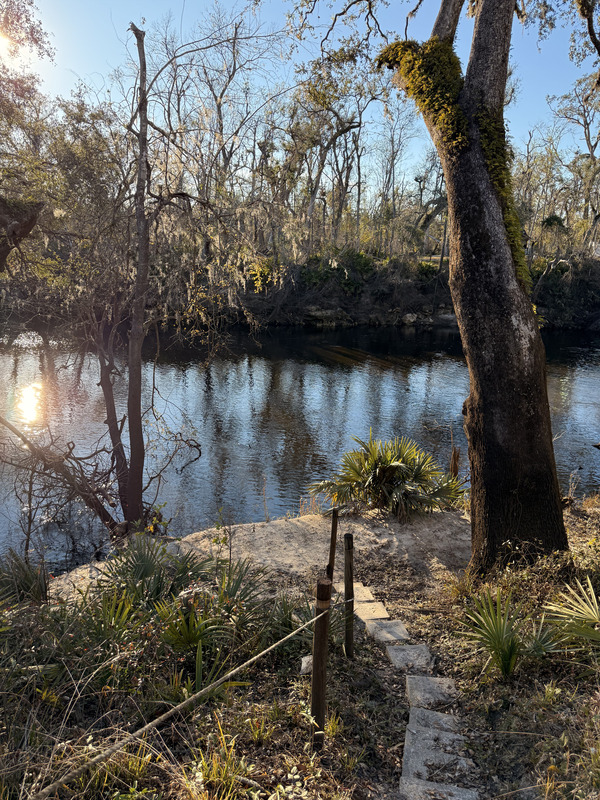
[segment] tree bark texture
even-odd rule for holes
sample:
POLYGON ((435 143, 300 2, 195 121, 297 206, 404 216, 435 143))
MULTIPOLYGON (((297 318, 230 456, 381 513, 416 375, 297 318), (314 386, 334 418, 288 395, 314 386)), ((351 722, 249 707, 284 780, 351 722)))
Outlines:
POLYGON ((545 353, 531 304, 517 279, 500 206, 479 147, 472 146, 447 173, 450 231, 450 285, 470 376, 470 391, 464 409, 471 475, 472 564, 477 571, 486 571, 507 547, 529 548, 525 555, 567 548, 553 450, 550 417, 546 387, 545 353))
MULTIPOLYGON (((470 393, 463 407, 471 473, 472 570, 485 573, 497 559, 516 548, 526 556, 568 548, 555 465, 546 382, 545 353, 530 299, 516 273, 522 247, 518 222, 511 238, 507 212, 513 201, 505 155, 503 108, 515 0, 479 0, 470 57, 465 76, 452 103, 438 76, 438 94, 431 100, 421 92, 422 85, 432 85, 401 62, 397 73, 398 82, 417 102, 441 159, 447 187, 450 252, 450 287, 470 376, 470 393), (449 133, 448 107, 459 115, 451 118, 459 135, 449 133)), ((443 0, 429 45, 453 42, 463 0, 443 0)), ((390 64, 385 50, 380 61, 390 64)), ((402 60, 407 50, 396 50, 402 60)))

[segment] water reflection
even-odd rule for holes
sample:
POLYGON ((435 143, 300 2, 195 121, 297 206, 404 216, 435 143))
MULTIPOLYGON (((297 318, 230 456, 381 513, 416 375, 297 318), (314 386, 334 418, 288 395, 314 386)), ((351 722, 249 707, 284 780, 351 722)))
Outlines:
MULTIPOLYGON (((203 457, 181 475, 172 470, 163 484, 160 501, 168 503, 164 513, 174 519, 172 533, 186 533, 216 522, 221 507, 225 518, 237 521, 263 520, 266 504, 271 518, 295 509, 310 482, 327 476, 338 464, 343 452, 354 445, 352 436, 386 438, 408 434, 447 466, 452 441, 466 454, 461 407, 469 389, 469 378, 455 331, 411 332, 354 329, 324 333, 273 332, 257 342, 242 334, 232 336, 230 351, 208 365, 188 352, 163 354, 155 372, 151 361, 144 369, 145 397, 150 398, 154 373, 158 384, 160 407, 171 429, 200 440, 203 457)), ((56 438, 76 442, 83 451, 90 449, 105 431, 105 417, 95 361, 76 357, 59 347, 41 346, 28 351, 23 348, 0 350, 0 368, 17 403, 0 394, 0 413, 33 427, 48 421, 56 438)), ((600 485, 600 452, 592 447, 600 430, 600 401, 597 390, 600 373, 600 337, 591 339, 581 348, 581 341, 548 337, 548 382, 555 434, 562 434, 555 444, 561 483, 566 490, 573 469, 581 476, 579 491, 591 491, 600 485)), ((17 525, 19 510, 11 496, 10 476, 3 476, 4 517, 0 517, 0 549, 17 525)), ((126 378, 115 382, 115 395, 120 415, 126 412, 126 378)))
POLYGON ((17 391, 16 416, 17 420, 28 425, 35 423, 40 421, 41 413, 42 384, 37 382, 26 386, 18 387, 17 391))

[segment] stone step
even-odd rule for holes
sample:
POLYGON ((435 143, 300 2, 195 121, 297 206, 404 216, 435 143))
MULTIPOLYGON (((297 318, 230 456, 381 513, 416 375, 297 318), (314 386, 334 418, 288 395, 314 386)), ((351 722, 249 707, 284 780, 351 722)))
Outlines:
POLYGON ((355 614, 364 622, 370 620, 389 619, 389 615, 383 603, 376 601, 372 602, 363 602, 355 603, 354 608, 355 614))
POLYGON ((398 796, 399 800, 479 800, 479 795, 477 791, 446 784, 441 784, 433 782, 405 778, 402 776, 400 780, 399 792, 398 796))
POLYGON ((431 781, 450 779, 454 782, 472 776, 476 768, 474 762, 464 755, 464 737, 454 732, 409 725, 406 730, 402 769, 403 778, 431 781))
MULTIPOLYGON (((376 601, 370 589, 359 582, 355 582, 353 587, 354 591, 354 599, 355 603, 360 602, 367 602, 376 601)), ((334 587, 334 591, 336 591, 342 595, 344 594, 344 588, 343 585, 334 587)))
POLYGON ((376 641, 383 643, 397 643, 409 641, 410 637, 404 624, 399 620, 366 620, 366 627, 367 633, 371 635, 376 641))
POLYGON ((453 715, 418 707, 411 707, 408 726, 411 727, 418 726, 440 730, 454 732, 458 732, 460 726, 458 718, 453 715))
POLYGON ((416 706, 422 708, 434 708, 450 704, 457 698, 458 694, 454 681, 448 678, 436 678, 427 676, 415 675, 407 675, 406 680, 406 691, 410 706, 416 706))
POLYGON ((409 645, 387 645, 386 650, 388 656, 394 667, 401 670, 421 673, 425 673, 432 669, 434 660, 432 655, 428 648, 425 644, 409 645))

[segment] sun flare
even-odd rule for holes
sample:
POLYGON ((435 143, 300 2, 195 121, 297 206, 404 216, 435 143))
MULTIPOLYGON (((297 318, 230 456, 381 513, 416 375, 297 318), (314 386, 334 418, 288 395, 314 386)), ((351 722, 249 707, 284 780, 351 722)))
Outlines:
POLYGON ((0 60, 4 62, 9 62, 14 60, 14 55, 11 51, 11 43, 9 39, 2 33, 0 33, 0 60))
POLYGON ((34 383, 27 386, 21 387, 19 391, 19 398, 17 404, 17 408, 22 420, 27 423, 32 423, 37 421, 41 412, 42 384, 38 383, 34 383))

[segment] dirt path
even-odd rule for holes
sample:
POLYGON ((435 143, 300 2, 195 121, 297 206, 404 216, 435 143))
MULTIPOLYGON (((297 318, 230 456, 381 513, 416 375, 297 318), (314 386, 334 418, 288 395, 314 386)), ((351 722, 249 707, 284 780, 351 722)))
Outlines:
MULTIPOLYGON (((470 523, 459 512, 445 512, 426 515, 404 525, 378 514, 343 517, 339 520, 335 578, 340 576, 343 565, 343 535, 353 533, 356 561, 364 554, 394 561, 403 561, 420 573, 439 579, 449 572, 454 573, 466 566, 470 557, 470 523)), ((228 544, 218 545, 214 541, 231 537, 231 552, 234 559, 247 558, 280 574, 300 578, 324 569, 328 561, 331 519, 317 514, 294 518, 279 519, 269 522, 237 525, 227 529, 211 529, 191 534, 181 540, 180 547, 202 553, 214 552, 220 547, 223 555, 229 552, 228 544)))
MULTIPOLYGON (((343 577, 343 537, 346 532, 354 534, 355 570, 360 573, 362 564, 367 562, 385 572, 390 563, 404 564, 428 583, 446 580, 450 573, 455 573, 466 566, 470 557, 470 524, 459 512, 450 511, 429 514, 404 525, 374 512, 363 516, 339 517, 335 580, 343 577)), ((331 524, 331 518, 319 515, 309 515, 300 517, 279 519, 263 523, 248 523, 218 529, 214 528, 191 534, 180 540, 172 540, 171 544, 184 552, 191 550, 201 555, 211 554, 229 555, 229 546, 234 559, 248 559, 271 570, 283 583, 305 584, 324 571, 328 561, 331 524)), ((71 598, 76 590, 83 591, 101 575, 102 563, 93 561, 53 580, 52 593, 71 598)))

